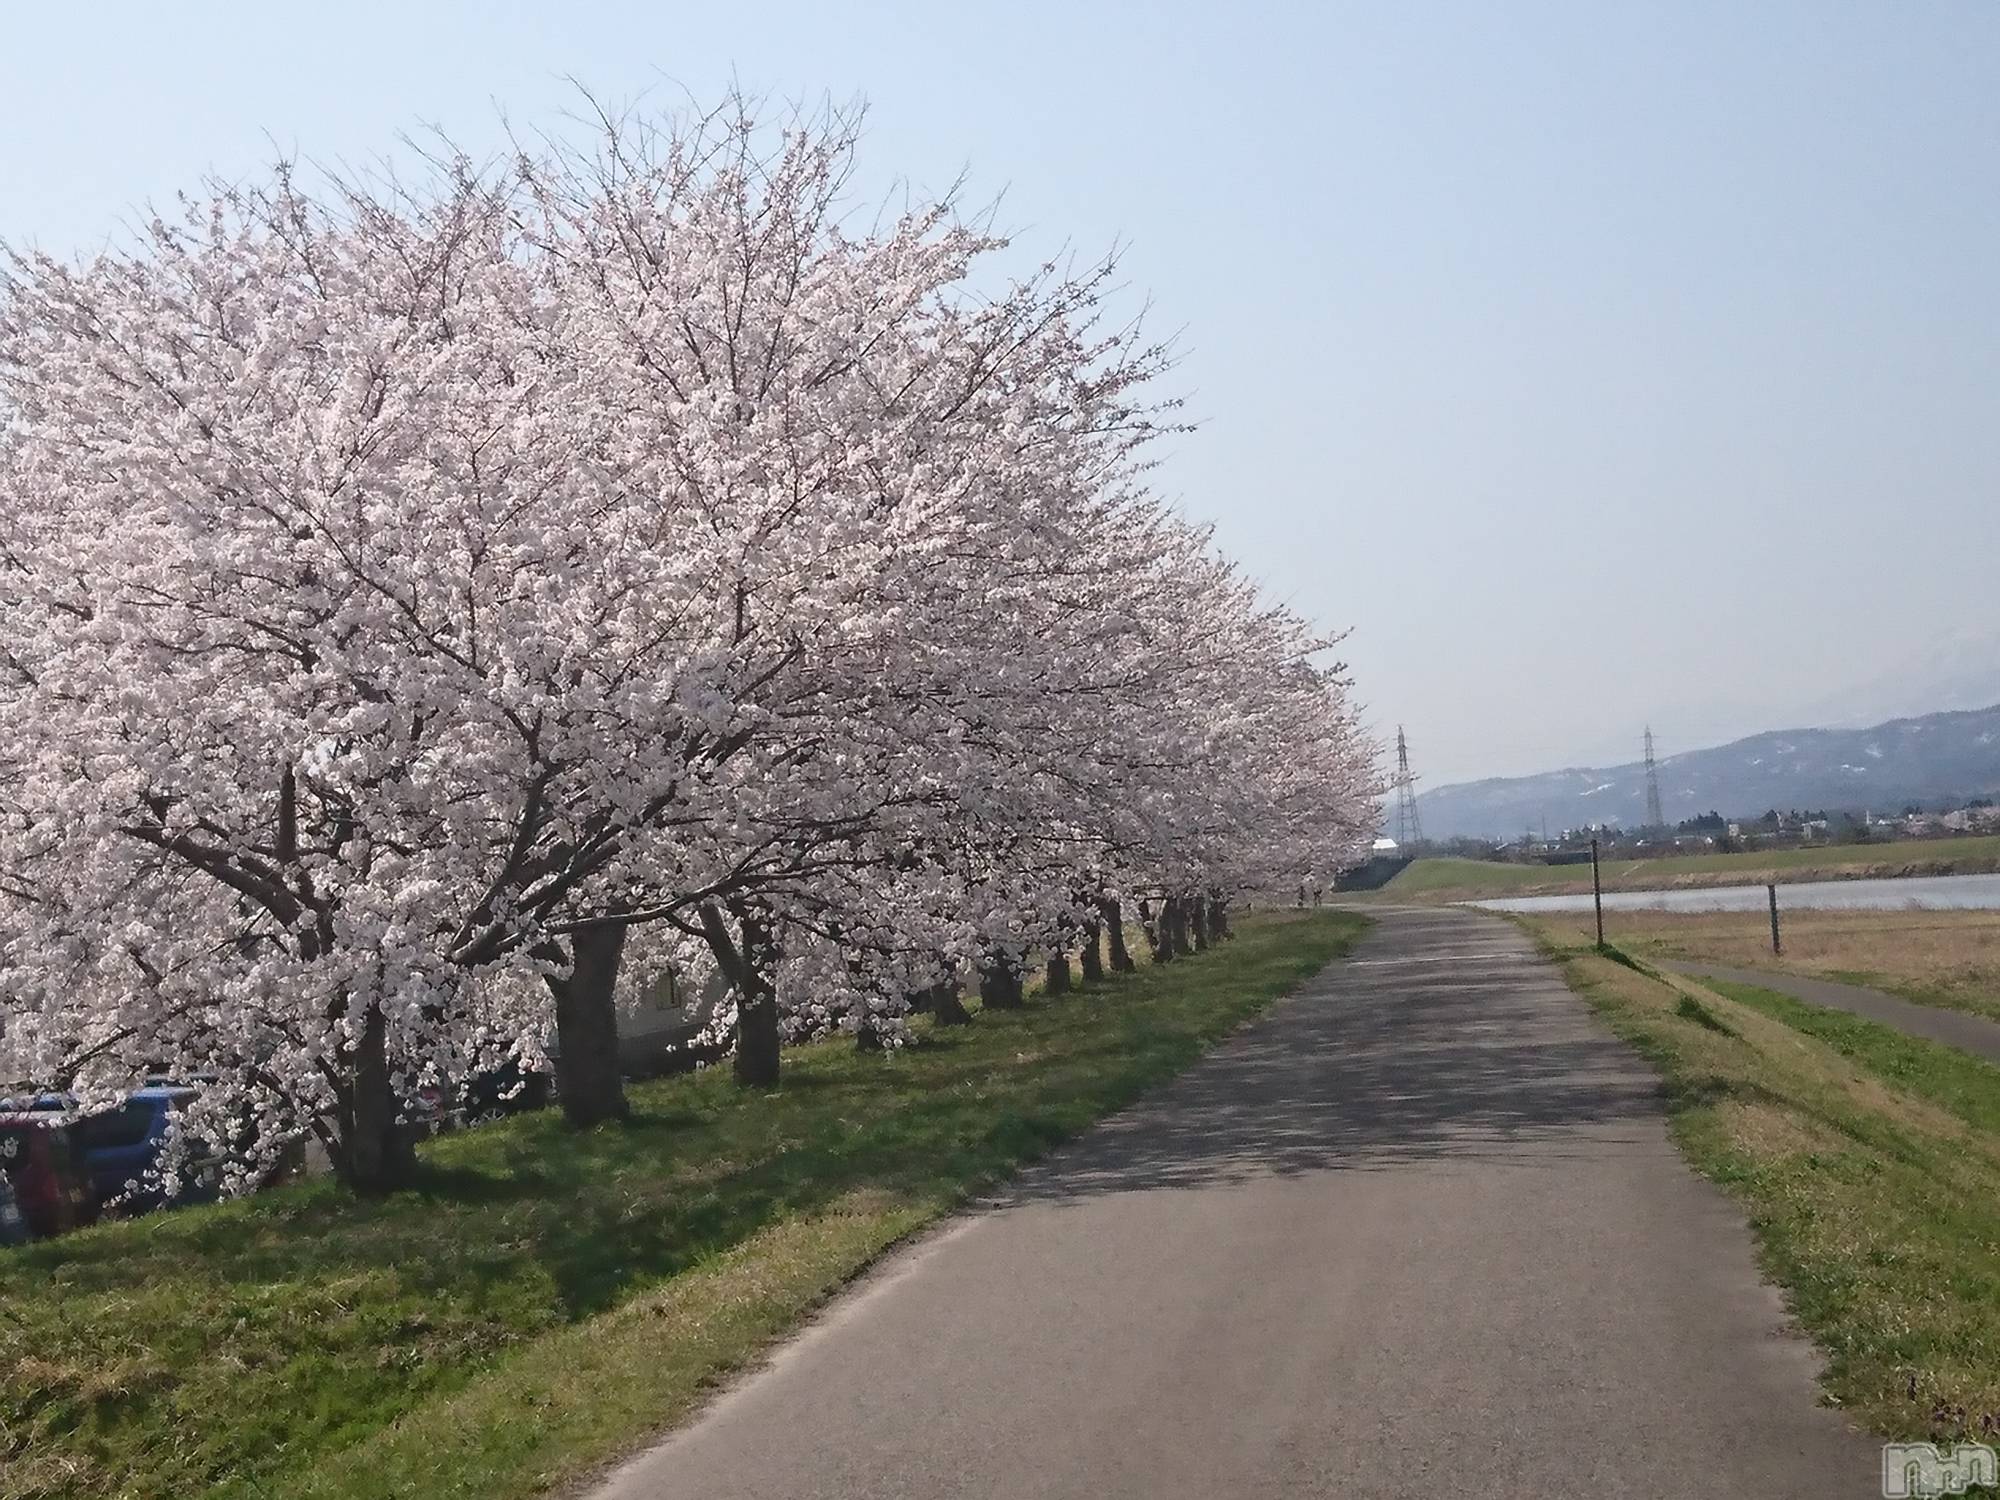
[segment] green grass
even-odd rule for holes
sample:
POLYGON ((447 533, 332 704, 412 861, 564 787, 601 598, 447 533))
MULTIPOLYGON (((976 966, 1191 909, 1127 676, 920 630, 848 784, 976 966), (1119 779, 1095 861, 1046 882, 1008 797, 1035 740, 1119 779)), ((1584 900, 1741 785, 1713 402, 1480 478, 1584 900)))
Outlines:
POLYGON ((1207 1045, 1346 950, 1365 924, 1349 914, 1301 912, 1244 919, 1236 942, 1192 959, 1015 1013, 984 1013, 968 1028, 920 1032, 917 1046, 882 1057, 836 1042, 788 1051, 779 1089, 746 1096, 723 1069, 634 1087, 631 1124, 575 1135, 552 1114, 525 1116, 429 1144, 420 1189, 365 1203, 323 1181, 222 1205, 153 1216, 0 1255, 0 1496, 7 1500, 222 1496, 234 1500, 524 1498, 577 1475, 684 1417, 708 1391, 882 1253, 991 1182, 1188 1065, 1207 1045))
POLYGON ((1621 966, 1545 926, 1530 924, 1560 960, 1571 985, 1657 1066, 1666 1080, 1674 1137, 1693 1165, 1742 1201, 1757 1236, 1766 1273, 1784 1289, 1793 1314, 1826 1352, 1825 1392, 1858 1423, 1892 1438, 1994 1441, 2000 1427, 2000 1071, 1970 1055, 1761 989, 1673 980, 1642 965, 1621 966))
MULTIPOLYGON (((1638 889, 1669 885, 1699 885, 1849 877, 1861 874, 1930 874, 2000 870, 2000 835, 1948 839, 1901 841, 1720 854, 1683 855, 1644 860, 1603 860, 1600 872, 1605 889, 1638 889)), ((1589 892, 1592 886, 1589 863, 1565 866, 1521 865, 1457 858, 1427 858, 1415 860, 1382 888, 1391 897, 1474 899, 1485 896, 1589 892)))
POLYGON ((1949 1111, 1974 1129, 1991 1134, 2000 1142, 2000 1068, 1959 1049, 1911 1035, 1843 1011, 1812 1005, 1775 991, 1749 985, 1704 980, 1705 987, 1780 1020, 1795 1030, 1818 1039, 1880 1078, 1949 1111))
POLYGON ((1680 1017, 1690 1020, 1712 1031, 1733 1035, 1731 1028, 1700 1000, 1691 995, 1683 995, 1677 1004, 1675 1012, 1680 1017))
MULTIPOLYGON (((1497 893, 1575 879, 1575 868, 1507 864, 1469 859, 1440 857, 1415 860, 1384 885, 1383 890, 1394 896, 1419 896, 1435 892, 1472 890, 1497 893)), ((1582 875, 1587 890, 1590 874, 1588 865, 1582 866, 1582 875)))

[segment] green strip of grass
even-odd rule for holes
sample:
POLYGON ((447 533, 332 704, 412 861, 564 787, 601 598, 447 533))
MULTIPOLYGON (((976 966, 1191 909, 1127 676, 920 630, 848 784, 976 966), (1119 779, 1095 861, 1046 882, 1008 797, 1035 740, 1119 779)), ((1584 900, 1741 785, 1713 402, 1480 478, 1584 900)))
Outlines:
POLYGON ((1817 1038, 1877 1076, 1951 1112, 1973 1128, 2000 1137, 2000 1068, 1960 1049, 1910 1035, 1847 1012, 1808 1004, 1785 994, 1749 985, 1703 980, 1704 986, 1763 1012, 1804 1033, 1817 1038))
POLYGON ((636 1086, 632 1123, 575 1135, 552 1114, 523 1117, 430 1143, 419 1190, 361 1203, 326 1181, 97 1229, 0 1256, 0 1495, 4 1500, 177 1499, 204 1494, 254 1500, 503 1500, 540 1494, 684 1417, 716 1381, 743 1364, 884 1251, 1006 1173, 1183 1068, 1213 1041, 1348 949, 1366 922, 1321 911, 1245 919, 1233 944, 1017 1013, 982 1013, 969 1028, 920 1031, 917 1046, 882 1057, 835 1042, 788 1052, 782 1087, 746 1096, 723 1070, 636 1086))
POLYGON ((1858 1422, 1892 1438, 1995 1441, 2000 1426, 2000 1071, 1964 1053, 1762 989, 1672 981, 1644 968, 1618 965, 1582 946, 1564 946, 1544 927, 1536 929, 1576 990, 1661 1070, 1667 1085, 1673 1135, 1694 1166, 1745 1203, 1768 1275, 1784 1289, 1796 1318, 1826 1351, 1825 1391, 1858 1422))
POLYGON ((1539 887, 1576 882, 1579 867, 1584 888, 1589 889, 1590 866, 1552 866, 1541 864, 1516 864, 1451 857, 1428 857, 1414 860, 1385 884, 1383 891, 1392 896, 1417 896, 1440 892, 1470 891, 1499 894, 1527 887, 1539 887))

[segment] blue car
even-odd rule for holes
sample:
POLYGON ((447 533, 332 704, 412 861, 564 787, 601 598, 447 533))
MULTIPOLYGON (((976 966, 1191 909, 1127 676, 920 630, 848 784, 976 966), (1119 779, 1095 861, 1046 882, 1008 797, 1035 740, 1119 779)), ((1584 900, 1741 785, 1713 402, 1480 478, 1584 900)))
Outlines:
MULTIPOLYGON (((176 1110, 196 1097, 197 1090, 173 1084, 151 1084, 132 1093, 121 1106, 76 1120, 74 1126, 92 1195, 100 1207, 111 1207, 124 1214, 143 1212, 167 1201, 158 1183, 148 1178, 162 1156, 176 1110)), ((181 1204, 215 1197, 214 1185, 198 1181, 185 1183, 173 1201, 181 1204)))

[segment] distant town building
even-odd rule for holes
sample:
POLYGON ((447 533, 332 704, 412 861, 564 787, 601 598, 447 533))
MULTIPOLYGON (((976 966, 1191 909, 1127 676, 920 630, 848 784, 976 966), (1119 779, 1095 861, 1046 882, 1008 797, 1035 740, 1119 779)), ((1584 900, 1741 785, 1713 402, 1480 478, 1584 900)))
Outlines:
POLYGON ((1938 821, 1945 830, 1955 833, 1987 832, 2000 830, 2000 810, 1990 806, 1977 807, 1969 806, 1943 815, 1938 821))

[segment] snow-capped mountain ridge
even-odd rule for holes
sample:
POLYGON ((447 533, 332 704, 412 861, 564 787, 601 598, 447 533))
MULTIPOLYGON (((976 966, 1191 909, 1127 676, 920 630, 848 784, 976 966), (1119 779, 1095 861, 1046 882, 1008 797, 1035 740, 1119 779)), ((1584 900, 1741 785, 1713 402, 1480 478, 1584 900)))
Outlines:
MULTIPOLYGON (((1753 816, 1769 808, 1855 808, 1897 813, 1904 805, 2000 794, 2000 705, 1895 719, 1860 729, 1786 729, 1769 731, 1716 747, 1664 755, 1658 760, 1662 806, 1670 822, 1714 810, 1729 816, 1753 816)), ((1460 836, 1507 837, 1529 829, 1574 827, 1601 822, 1637 827, 1645 816, 1644 764, 1637 760, 1613 767, 1577 767, 1522 777, 1495 778, 1440 787, 1421 793, 1419 807, 1426 834, 1434 838, 1460 836)))

